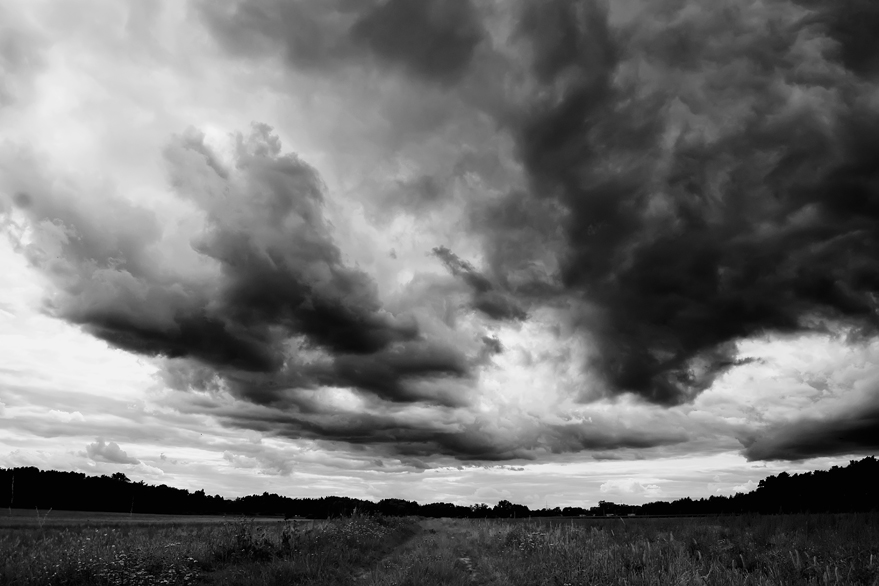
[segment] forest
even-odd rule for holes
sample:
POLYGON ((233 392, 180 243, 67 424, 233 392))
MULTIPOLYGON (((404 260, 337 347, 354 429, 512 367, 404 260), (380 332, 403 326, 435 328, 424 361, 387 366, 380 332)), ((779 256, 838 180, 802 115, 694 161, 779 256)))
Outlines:
POLYGON ((134 482, 120 472, 107 476, 89 476, 83 473, 43 470, 33 467, 0 469, 0 503, 7 504, 9 508, 168 514, 209 514, 281 516, 320 519, 352 515, 355 511, 390 516, 408 516, 466 518, 503 518, 579 516, 665 516, 868 512, 877 510, 879 473, 879 461, 873 456, 827 470, 794 474, 782 473, 762 479, 752 492, 696 499, 689 498, 632 505, 602 501, 590 508, 574 507, 535 509, 503 500, 493 506, 486 504, 465 506, 442 502, 426 504, 391 498, 375 502, 342 496, 328 496, 320 498, 292 498, 266 492, 232 499, 173 487, 134 482))

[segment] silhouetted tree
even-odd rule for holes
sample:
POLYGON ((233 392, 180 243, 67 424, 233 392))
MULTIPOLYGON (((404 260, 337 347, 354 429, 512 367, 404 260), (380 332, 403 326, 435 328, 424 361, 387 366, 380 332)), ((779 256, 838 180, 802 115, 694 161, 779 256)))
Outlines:
POLYGON ((657 515, 828 512, 853 512, 876 511, 879 498, 876 486, 879 479, 879 461, 874 457, 868 457, 844 467, 833 466, 830 470, 791 475, 784 472, 761 480, 754 491, 730 496, 712 496, 706 499, 684 498, 669 502, 657 501, 638 506, 601 501, 589 510, 576 507, 545 509, 532 512, 528 507, 503 500, 493 507, 483 504, 466 507, 449 503, 421 504, 400 499, 385 499, 378 502, 335 496, 296 499, 268 493, 228 499, 199 490, 193 492, 164 485, 153 485, 137 482, 118 472, 110 476, 89 476, 75 472, 43 471, 33 467, 0 469, 0 502, 15 508, 152 513, 179 514, 252 514, 322 518, 351 515, 355 510, 392 516, 418 515, 432 517, 526 517, 533 514, 551 516, 650 514, 657 515))

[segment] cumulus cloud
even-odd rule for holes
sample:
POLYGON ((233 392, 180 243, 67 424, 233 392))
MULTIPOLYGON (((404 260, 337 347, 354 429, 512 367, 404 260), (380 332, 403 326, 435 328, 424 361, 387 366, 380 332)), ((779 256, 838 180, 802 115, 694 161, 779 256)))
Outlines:
MULTIPOLYGON (((128 455, 116 442, 105 442, 102 438, 97 438, 95 442, 87 445, 86 449, 86 453, 88 457, 95 461, 120 464, 131 464, 136 465, 141 464, 140 460, 128 455)), ((144 466, 146 469, 152 467, 144 466)))
POLYGON ((354 386, 394 401, 413 400, 414 392, 404 381, 426 377, 465 377, 468 373, 468 357, 441 340, 425 340, 412 316, 396 316, 382 308, 373 279, 361 271, 346 265, 323 216, 324 189, 315 171, 293 155, 282 155, 280 142, 267 126, 257 124, 249 136, 234 138, 234 160, 228 168, 204 142, 204 136, 193 129, 174 139, 166 152, 172 183, 182 201, 197 208, 200 233, 192 236, 190 251, 172 249, 181 243, 163 238, 155 214, 109 195, 89 210, 50 185, 49 174, 30 153, 15 151, 4 163, 19 163, 24 171, 10 173, 14 203, 25 218, 31 240, 18 243, 31 262, 53 276, 58 288, 50 310, 118 347, 143 354, 190 359, 215 369, 206 380, 220 373, 235 388, 261 402, 271 401, 277 387, 354 386), (194 255, 201 264, 194 272, 185 262, 194 255))
POLYGON ((601 484, 599 488, 601 493, 609 493, 657 497, 661 495, 662 490, 659 485, 652 483, 648 483, 634 479, 629 478, 627 479, 615 479, 609 480, 601 484))
MULTIPOLYGON (((372 180, 331 193, 317 169, 282 146, 279 136, 261 122, 220 146, 193 128, 171 138, 163 154, 172 200, 145 206, 105 185, 91 190, 60 174, 28 148, 7 144, 0 155, 0 211, 17 249, 53 283, 45 310, 126 351, 163 358, 163 380, 170 388, 192 392, 168 400, 181 410, 210 413, 225 424, 297 439, 362 445, 418 463, 428 459, 497 460, 588 450, 612 459, 615 450, 669 447, 689 442, 699 423, 683 419, 679 411, 731 370, 761 357, 740 355, 741 341, 760 336, 844 331, 853 346, 875 338, 878 323, 879 131, 873 7, 819 0, 650 2, 623 20, 610 21, 606 2, 565 0, 541 2, 224 0, 195 2, 192 14, 229 58, 282 67, 278 90, 338 94, 336 112, 357 111, 325 123, 332 137, 365 134, 372 180), (662 418, 624 412, 634 403, 668 410, 662 418), (374 260, 371 253, 393 247, 395 259, 374 260), (447 274, 423 266, 428 254, 447 274), (601 412, 619 408, 629 422, 601 412)), ((874 449, 875 418, 869 410, 836 419, 813 417, 739 432, 751 460, 874 449)), ((230 451, 231 465, 250 463, 285 473, 283 465, 230 451)), ((335 141, 341 165, 358 158, 343 140, 335 141)))
MULTIPOLYGON (((765 331, 794 332, 823 328, 828 320, 843 322, 860 334, 875 333, 878 267, 869 252, 875 247, 876 220, 874 160, 877 113, 870 103, 869 66, 855 56, 868 54, 870 39, 850 16, 855 12, 822 2, 780 4, 655 2, 624 24, 612 28, 603 3, 560 0, 543 4, 519 3, 478 13, 456 1, 442 14, 427 3, 409 16, 394 2, 386 2, 351 26, 356 32, 375 20, 388 48, 372 48, 390 64, 406 55, 408 72, 423 75, 435 30, 420 35, 423 48, 391 25, 404 17, 416 23, 458 23, 447 41, 450 51, 433 51, 434 59, 452 59, 454 72, 467 66, 480 71, 483 61, 454 57, 472 54, 478 27, 467 24, 479 13, 490 50, 481 58, 497 72, 475 84, 459 78, 457 88, 462 100, 494 117, 513 138, 529 183, 527 192, 513 191, 491 204, 492 221, 473 226, 485 238, 491 274, 512 280, 523 265, 546 264, 537 250, 557 249, 557 266, 543 266, 566 299, 583 303, 577 323, 598 349, 587 365, 602 372, 611 392, 631 392, 660 405, 685 402, 712 384, 717 375, 737 364, 734 341, 765 331), (504 251, 512 233, 533 232, 543 246, 504 251), (540 214, 513 213, 523 205, 556 217, 557 222, 539 226, 540 214), (409 47, 397 54, 390 47, 409 47)), ((267 37, 291 55, 308 54, 297 46, 300 36, 269 33, 270 26, 243 20, 243 14, 260 14, 254 1, 237 2, 234 12, 210 12, 209 22, 220 40, 240 53, 244 43, 231 44, 230 35, 267 37)), ((446 247, 434 249, 447 266, 476 289, 476 305, 492 317, 524 317, 514 299, 502 296, 446 247)), ((347 27, 319 27, 341 39, 349 39, 347 27)), ((299 11, 299 2, 269 5, 299 11)), ((547 302, 558 302, 558 292, 549 286, 547 302)))
POLYGON ((614 389, 634 392, 653 402, 668 404, 683 402, 710 385, 718 374, 736 363, 733 341, 764 331, 796 332, 824 327, 826 320, 848 323, 858 332, 873 335, 876 324, 877 265, 869 250, 875 248, 876 181, 873 157, 877 112, 867 104, 870 86, 833 60, 831 32, 807 23, 804 12, 791 5, 736 4, 732 13, 715 4, 659 2, 622 30, 610 31, 603 11, 594 5, 556 2, 546 6, 544 19, 565 23, 562 36, 550 25, 531 24, 526 32, 534 51, 532 74, 553 92, 538 94, 512 125, 535 192, 552 199, 567 209, 567 246, 561 274, 566 291, 583 296, 594 307, 584 320, 584 334, 595 338, 601 351, 591 364, 601 370, 614 389), (726 30, 719 45, 714 30, 726 30), (771 25, 756 29, 755 21, 771 25))
POLYGON ((758 483, 753 480, 749 480, 742 484, 734 486, 731 490, 735 493, 748 493, 753 491, 758 487, 758 483))

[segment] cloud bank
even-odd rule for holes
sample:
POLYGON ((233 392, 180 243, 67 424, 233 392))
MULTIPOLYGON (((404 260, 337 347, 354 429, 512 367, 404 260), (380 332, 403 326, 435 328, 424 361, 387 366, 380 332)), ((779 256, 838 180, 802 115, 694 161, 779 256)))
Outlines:
MULTIPOLYGON (((25 146, 6 144, 0 154, 5 232, 52 284, 45 310, 120 349, 164 360, 163 381, 174 390, 177 409, 210 413, 226 424, 288 437, 364 446, 417 463, 428 459, 501 460, 583 451, 662 448, 686 443, 699 430, 682 411, 730 370, 761 358, 740 353, 741 341, 761 336, 842 335, 851 346, 869 344, 879 326, 879 109, 873 24, 879 11, 817 0, 689 2, 662 0, 619 19, 603 2, 375 1, 230 0, 192 3, 191 18, 230 63, 267 64, 280 70, 282 92, 305 83, 316 93, 328 87, 373 143, 362 158, 388 164, 363 171, 369 180, 336 194, 316 168, 284 147, 267 122, 218 142, 194 127, 169 138, 162 157, 170 198, 147 205, 109 186, 78 185, 25 146), (371 260, 372 247, 391 249, 401 224, 425 246, 371 260), (513 380, 518 368, 543 373, 543 378, 513 380), (607 415, 604 404, 632 409, 623 416, 607 415)), ((749 459, 788 459, 874 450, 876 390, 866 395, 866 416, 805 420, 742 441, 749 459)))

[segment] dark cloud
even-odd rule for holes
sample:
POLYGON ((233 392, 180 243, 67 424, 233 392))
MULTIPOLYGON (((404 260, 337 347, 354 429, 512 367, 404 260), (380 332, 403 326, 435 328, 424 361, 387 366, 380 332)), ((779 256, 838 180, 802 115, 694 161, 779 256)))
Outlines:
POLYGON ((412 74, 430 79, 443 80, 453 80, 461 76, 466 69, 476 48, 483 36, 482 26, 470 0, 426 0, 419 2, 411 2, 407 0, 388 0, 363 15, 353 27, 353 37, 366 46, 377 56, 393 65, 399 65, 412 74))
POLYGON ((502 275, 504 281, 521 297, 546 301, 553 298, 562 298, 564 292, 561 286, 559 263, 565 248, 565 231, 563 225, 567 213, 555 202, 546 199, 542 200, 523 190, 512 190, 501 197, 471 203, 470 228, 481 236, 487 265, 502 275))
MULTIPOLYGON (((579 325, 600 352, 590 365, 602 373, 613 391, 633 392, 650 401, 666 405, 684 402, 709 386, 718 374, 737 363, 734 341, 767 331, 798 332, 841 322, 861 336, 875 335, 877 323, 879 204, 879 112, 868 104, 869 86, 833 64, 832 31, 798 17, 792 4, 758 15, 748 11, 688 10, 680 2, 660 2, 623 29, 612 30, 597 3, 559 0, 526 9, 519 35, 528 48, 535 92, 515 114, 506 109, 502 119, 512 131, 530 179, 532 197, 557 204, 563 211, 564 245, 559 254, 564 296, 584 301, 590 310, 579 325), (766 20, 766 28, 753 28, 756 15, 766 20)), ((494 275, 522 260, 500 252, 490 256, 494 275)), ((524 195, 510 194, 509 206, 520 209, 524 195)), ((512 214, 509 226, 516 230, 527 220, 512 214)), ((556 243, 555 231, 547 231, 547 242, 556 243)))
POLYGON ((391 314, 382 307, 374 281, 362 271, 346 265, 323 214, 324 190, 315 170, 291 154, 282 154, 279 140, 266 125, 256 124, 249 136, 236 136, 234 158, 228 169, 205 143, 202 133, 191 130, 175 138, 165 152, 176 193, 201 213, 202 229, 188 251, 162 250, 163 240, 155 216, 112 195, 94 206, 63 197, 48 183, 34 180, 47 172, 24 154, 19 155, 28 194, 14 199, 36 230, 36 240, 22 248, 29 260, 54 278, 61 292, 52 299, 51 313, 77 324, 114 346, 142 354, 194 359, 204 367, 170 371, 166 379, 176 387, 219 389, 225 384, 238 395, 261 404, 274 402, 279 391, 323 385, 348 386, 395 401, 462 402, 439 391, 433 396, 409 386, 428 378, 467 378, 475 362, 442 340, 425 340, 413 316, 391 314), (188 255, 207 270, 206 274, 190 274, 178 264, 188 255))
POLYGON ((503 352, 503 346, 499 339, 495 337, 485 336, 482 339, 485 346, 486 351, 492 354, 499 354, 503 352))
POLYGON ((455 277, 459 278, 467 284, 473 293, 472 307, 491 319, 498 320, 510 320, 519 321, 527 319, 527 314, 510 293, 504 291, 489 279, 475 269, 471 263, 460 258, 445 246, 439 246, 432 250, 433 255, 437 257, 455 277))
MULTIPOLYGON (((795 333, 841 325, 862 339, 874 335, 877 327, 879 183, 879 114, 870 98, 876 54, 872 4, 803 0, 760 5, 701 6, 673 0, 652 3, 615 28, 610 25, 605 4, 588 0, 514 3, 478 13, 513 24, 508 36, 496 34, 507 24, 455 25, 454 30, 492 31, 490 65, 477 85, 460 82, 458 97, 489 114, 511 135, 527 179, 526 188, 471 203, 470 227, 483 241, 487 266, 481 273, 442 246, 434 252, 473 291, 472 307, 494 319, 526 319, 525 306, 580 307, 580 314, 567 318, 591 341, 596 353, 584 367, 600 372, 610 393, 630 392, 659 405, 686 403, 736 363, 736 341, 764 332, 795 333)), ((476 13, 466 4, 451 3, 447 17, 433 15, 433 2, 413 6, 392 2, 365 8, 353 30, 383 30, 381 45, 371 45, 374 53, 390 62, 408 55, 402 69, 417 77, 429 70, 400 24, 469 23, 476 13)), ((464 64, 478 39, 474 33, 449 42, 451 63, 464 64)), ((423 39, 447 38, 431 29, 423 39)))
POLYGON ((630 455, 624 453, 620 453, 616 454, 614 453, 598 452, 592 454, 592 458, 597 461, 621 461, 630 459, 630 455))
POLYGON ((539 425, 535 421, 519 422, 479 419, 471 423, 457 423, 450 425, 441 417, 434 421, 400 418, 389 413, 341 412, 324 408, 308 413, 292 410, 265 412, 220 408, 211 412, 229 427, 250 429, 296 439, 304 438, 364 446, 383 454, 405 458, 427 458, 436 462, 436 458, 452 458, 462 461, 504 461, 518 459, 533 460, 546 455, 588 450, 647 449, 675 445, 687 441, 688 435, 679 429, 656 426, 635 429, 617 424, 603 423, 539 425))
MULTIPOLYGON (((529 417, 517 413, 509 424, 450 415, 471 403, 479 368, 501 349, 500 341, 478 334, 456 338, 454 318, 435 310, 466 285, 472 309, 489 320, 514 323, 551 314, 584 340, 586 380, 600 379, 610 396, 628 393, 664 407, 687 402, 744 359, 737 354, 737 341, 766 333, 847 330, 852 342, 874 338, 879 321, 879 111, 876 106, 875 11, 870 3, 803 0, 762 3, 657 1, 611 27, 604 2, 588 0, 527 2, 411 1, 228 0, 196 3, 198 14, 216 40, 233 56, 283 55, 288 68, 348 81, 339 71, 360 70, 364 87, 389 71, 394 82, 362 99, 404 95, 376 116, 407 129, 380 129, 376 150, 394 157, 436 131, 441 146, 399 156, 372 185, 391 185, 363 207, 378 216, 443 214, 444 202, 462 203, 469 240, 483 245, 479 269, 443 245, 432 251, 456 279, 417 275, 387 304, 369 274, 345 261, 324 213, 325 193, 317 173, 294 155, 283 154, 279 140, 262 124, 237 139, 231 164, 214 153, 197 131, 176 137, 166 153, 175 190, 199 215, 202 231, 186 250, 167 251, 166 228, 150 212, 113 197, 85 207, 53 191, 50 181, 22 180, 8 192, 35 229, 36 240, 20 249, 59 286, 49 310, 123 349, 180 359, 185 366, 165 372, 170 385, 228 392, 265 411, 222 415, 228 423, 290 436, 374 445, 414 459, 440 454, 467 460, 498 460, 581 450, 643 449, 688 441, 683 431, 521 423, 529 417), (308 392, 347 387, 381 414, 330 409, 308 392), (401 412, 428 405, 442 422, 403 418, 401 412), (478 140, 487 127, 499 140, 478 140)), ((807 439, 805 422, 748 444, 749 458, 773 457, 869 447, 875 417, 815 421, 817 440, 807 439)), ((42 173, 26 155, 16 154, 9 170, 28 178, 42 173)), ((438 229, 442 243, 456 236, 438 229)))
POLYGON ((795 0, 798 4, 813 11, 813 21, 821 24, 838 45, 839 57, 846 67, 859 74, 872 75, 879 73, 879 36, 875 35, 879 24, 879 5, 870 0, 851 0, 844 2, 835 2, 828 0, 795 0))
POLYGON ((645 449, 682 443, 688 440, 688 434, 682 430, 640 429, 618 428, 614 429, 578 424, 563 424, 549 427, 549 433, 555 436, 555 441, 548 443, 554 453, 578 452, 585 450, 602 450, 628 448, 633 449, 645 449))
POLYGON ((86 454, 91 460, 120 464, 140 464, 139 460, 130 456, 114 442, 105 442, 102 438, 97 438, 95 442, 90 444, 86 448, 86 454))
POLYGON ((818 457, 839 456, 855 454, 875 454, 879 449, 879 405, 873 405, 869 407, 835 417, 817 418, 804 418, 771 429, 759 436, 741 440, 745 447, 743 453, 749 461, 768 460, 780 460, 797 461, 818 457))
POLYGON ((388 400, 404 402, 416 401, 461 406, 467 403, 467 398, 436 391, 426 393, 411 383, 427 379, 459 379, 467 377, 473 365, 462 356, 459 350, 442 344, 422 342, 369 355, 345 355, 335 357, 328 370, 314 377, 323 384, 341 387, 352 387, 370 391, 388 400))
POLYGON ((201 2, 197 5, 207 24, 221 43, 233 53, 249 56, 281 51, 292 65, 308 69, 335 68, 344 63, 355 62, 365 55, 373 55, 378 61, 424 79, 443 82, 455 81, 465 72, 476 48, 483 38, 481 23, 470 0, 427 0, 416 2, 401 0, 350 2, 339 0, 317 3, 298 0, 240 0, 223 5, 215 2, 201 2))
POLYGON ((291 0, 238 0, 224 3, 200 1, 194 4, 215 36, 224 47, 233 53, 248 56, 257 56, 281 51, 289 62, 297 67, 310 68, 322 68, 337 65, 343 57, 351 54, 350 44, 346 42, 347 32, 353 21, 347 13, 343 2, 326 2, 316 3, 291 0))
POLYGON ((501 341, 497 337, 491 336, 481 336, 482 347, 480 353, 480 361, 485 364, 490 363, 493 357, 504 352, 504 347, 501 341))
MULTIPOLYGON (((414 322, 399 323, 381 310, 372 278, 344 265, 322 214, 323 191, 315 171, 292 155, 281 155, 279 142, 264 125, 257 125, 247 140, 239 136, 235 166, 242 180, 237 186, 209 153, 201 135, 192 131, 177 139, 167 152, 173 180, 181 195, 199 206, 206 215, 206 229, 193 243, 193 248, 207 260, 215 261, 222 276, 222 284, 212 299, 174 294, 174 283, 148 283, 150 275, 140 268, 117 265, 148 288, 162 288, 155 295, 166 297, 174 316, 151 316, 147 306, 132 316, 131 299, 123 294, 99 304, 81 304, 75 312, 64 308, 61 313, 117 346, 138 352, 176 357, 191 356, 212 364, 258 371, 278 370, 284 361, 279 342, 297 333, 330 352, 373 353, 396 341, 412 339, 418 334, 414 322), (221 191, 237 190, 241 196, 236 201, 218 197, 221 191)), ((127 218, 121 214, 117 218, 124 225, 156 225, 153 218, 136 218, 146 213, 132 209, 127 218)), ((134 233, 130 247, 136 247, 148 238, 134 233)), ((127 247, 116 247, 116 256, 128 260, 127 247)), ((148 236, 153 240, 158 232, 152 228, 148 236)))

